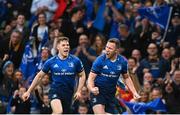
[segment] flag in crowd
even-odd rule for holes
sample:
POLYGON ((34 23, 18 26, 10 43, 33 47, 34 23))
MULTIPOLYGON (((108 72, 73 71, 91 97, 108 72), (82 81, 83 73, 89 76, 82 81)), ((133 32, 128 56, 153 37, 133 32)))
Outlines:
POLYGON ((145 7, 138 9, 139 14, 143 17, 149 18, 148 19, 161 27, 161 28, 166 29, 169 24, 170 16, 171 18, 172 8, 170 6, 166 5, 164 6, 157 6, 149 7, 145 7))
POLYGON ((23 53, 22 61, 20 65, 20 69, 22 72, 24 76, 23 75, 25 81, 27 79, 30 77, 34 76, 35 72, 35 68, 34 59, 33 53, 30 43, 28 43, 25 48, 24 55, 23 53))
POLYGON ((101 4, 100 5, 95 19, 93 25, 93 27, 101 31, 103 31, 105 24, 104 14, 106 7, 106 0, 102 0, 101 4))
POLYGON ((146 110, 150 110, 155 111, 165 112, 167 111, 166 108, 165 104, 163 103, 161 98, 158 98, 154 100, 147 103, 141 102, 133 103, 135 102, 129 102, 123 101, 128 108, 129 108, 133 115, 134 114, 145 114, 146 112, 146 110))

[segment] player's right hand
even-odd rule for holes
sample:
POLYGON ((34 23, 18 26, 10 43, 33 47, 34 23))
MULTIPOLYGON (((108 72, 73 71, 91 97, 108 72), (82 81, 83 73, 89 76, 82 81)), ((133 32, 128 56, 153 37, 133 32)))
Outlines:
POLYGON ((22 96, 23 101, 29 100, 27 99, 30 97, 30 93, 29 92, 25 92, 22 96))
POLYGON ((93 87, 91 90, 91 91, 94 95, 98 95, 99 93, 99 88, 97 87, 93 87))

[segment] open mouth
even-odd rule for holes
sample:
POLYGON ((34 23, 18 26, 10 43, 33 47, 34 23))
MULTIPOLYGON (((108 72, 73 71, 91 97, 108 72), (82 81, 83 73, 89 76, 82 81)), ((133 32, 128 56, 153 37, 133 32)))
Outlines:
POLYGON ((68 53, 70 51, 68 50, 64 50, 65 53, 68 53))
POLYGON ((107 57, 110 53, 108 52, 106 52, 107 57))

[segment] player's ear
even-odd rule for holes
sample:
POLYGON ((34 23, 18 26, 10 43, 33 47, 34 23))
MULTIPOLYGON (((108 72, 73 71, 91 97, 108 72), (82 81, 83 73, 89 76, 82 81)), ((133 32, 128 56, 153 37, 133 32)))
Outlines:
POLYGON ((59 50, 59 44, 57 44, 56 47, 57 50, 59 50))
POLYGON ((119 54, 120 50, 120 48, 117 48, 115 52, 118 54, 119 54))

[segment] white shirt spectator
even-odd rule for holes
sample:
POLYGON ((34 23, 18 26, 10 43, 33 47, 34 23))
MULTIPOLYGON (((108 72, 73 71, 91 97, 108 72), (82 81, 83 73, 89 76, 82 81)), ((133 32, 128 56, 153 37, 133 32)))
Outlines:
POLYGON ((46 15, 47 22, 48 21, 50 21, 52 19, 53 13, 57 9, 58 5, 55 0, 33 0, 31 8, 31 13, 33 14, 37 14, 38 12, 45 11, 46 15))

